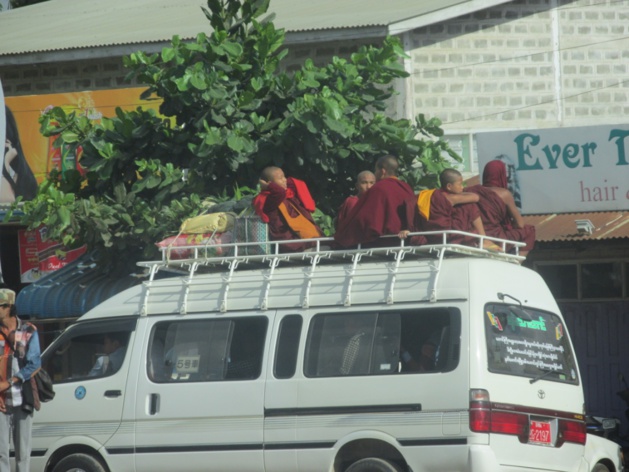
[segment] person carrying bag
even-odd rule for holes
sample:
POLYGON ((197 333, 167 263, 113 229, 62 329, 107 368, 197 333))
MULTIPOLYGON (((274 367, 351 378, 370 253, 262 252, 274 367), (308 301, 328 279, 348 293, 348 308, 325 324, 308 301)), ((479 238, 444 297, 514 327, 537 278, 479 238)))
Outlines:
POLYGON ((30 380, 41 366, 40 346, 36 326, 18 319, 15 305, 15 292, 9 289, 0 289, 0 472, 11 472, 9 453, 11 436, 14 444, 16 468, 16 472, 29 472, 33 411, 37 404, 30 380))

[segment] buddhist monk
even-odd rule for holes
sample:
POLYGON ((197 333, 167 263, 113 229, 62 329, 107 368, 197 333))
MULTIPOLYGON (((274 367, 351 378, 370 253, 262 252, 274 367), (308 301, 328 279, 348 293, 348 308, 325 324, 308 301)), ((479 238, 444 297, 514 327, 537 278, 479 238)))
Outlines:
POLYGON ((339 208, 336 223, 336 227, 343 226, 346 219, 349 213, 358 202, 361 197, 375 184, 376 180, 375 176, 371 171, 365 170, 358 174, 355 187, 356 191, 356 195, 349 196, 339 208))
MULTIPOLYGON (((462 174, 454 169, 445 169, 439 176, 440 188, 421 191, 417 202, 419 213, 419 226, 422 231, 438 231, 455 230, 484 235, 485 233, 477 204, 479 197, 476 193, 464 192, 462 174)), ((477 246, 478 239, 469 236, 454 234, 448 234, 447 243, 477 246)), ((428 241, 433 244, 439 244, 443 242, 443 235, 428 236, 428 241)), ((484 248, 493 251, 499 251, 499 247, 490 241, 484 241, 484 248)))
MULTIPOLYGON (((406 237, 409 231, 415 231, 415 195, 410 186, 397 178, 399 164, 397 158, 389 154, 378 159, 375 168, 376 183, 358 201, 339 226, 334 237, 338 245, 342 247, 354 247, 360 244, 366 247, 381 247, 399 244, 399 239, 381 238, 383 236, 406 237)), ((422 244, 426 239, 416 237, 411 239, 410 244, 422 244)))
POLYGON ((465 190, 479 195, 480 199, 478 203, 480 214, 486 234, 493 237, 517 241, 525 242, 526 246, 519 251, 520 255, 526 256, 533 247, 535 240, 535 227, 531 225, 526 225, 515 203, 514 197, 507 187, 507 170, 503 160, 491 160, 485 167, 483 171, 482 184, 470 187, 465 190))
MULTIPOLYGON (((264 169, 259 180, 261 191, 253 200, 254 209, 264 222, 268 223, 269 239, 273 241, 308 239, 322 237, 323 233, 314 221, 311 213, 315 211, 315 203, 305 182, 291 177, 287 178, 281 168, 273 166, 264 169)), ((279 248, 280 252, 299 252, 315 246, 315 242, 299 242, 282 244, 279 248)))

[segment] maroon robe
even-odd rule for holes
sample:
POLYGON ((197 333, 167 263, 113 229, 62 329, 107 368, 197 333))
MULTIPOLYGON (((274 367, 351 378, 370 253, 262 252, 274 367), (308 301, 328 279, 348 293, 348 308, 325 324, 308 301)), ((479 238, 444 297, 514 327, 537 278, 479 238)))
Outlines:
MULTIPOLYGON (((480 216, 478 207, 476 203, 471 203, 461 204, 453 206, 447 198, 446 191, 440 189, 436 189, 431 196, 429 220, 420 211, 419 220, 419 226, 421 231, 436 231, 455 230, 476 233, 473 225, 473 221, 480 216)), ((451 234, 447 236, 447 242, 453 244, 462 244, 478 246, 478 239, 463 235, 451 234)), ((432 235, 427 237, 430 244, 441 244, 443 241, 443 235, 432 235)))
POLYGON ((359 201, 359 196, 351 196, 347 198, 339 208, 337 214, 336 224, 335 225, 337 229, 340 227, 344 226, 348 216, 350 212, 359 201))
POLYGON ((519 250, 529 251, 533 249, 536 235, 534 226, 530 225, 526 225, 522 228, 514 228, 511 218, 508 212, 507 206, 500 196, 493 190, 489 187, 482 185, 476 185, 465 189, 468 191, 478 194, 480 198, 478 205, 480 212, 486 235, 493 237, 515 241, 525 242, 527 245, 519 250))
MULTIPOLYGON (((322 237, 323 233, 315 223, 310 211, 307 210, 298 196, 298 193, 292 178, 287 178, 287 190, 271 181, 268 186, 267 190, 256 198, 258 202, 262 202, 262 210, 264 214, 268 219, 269 240, 273 241, 298 240, 299 236, 291 229, 285 220, 279 209, 281 203, 285 202, 288 214, 293 217, 298 216, 297 211, 315 225, 322 237), (264 196, 264 201, 259 197, 264 196)), ((304 243, 297 241, 293 243, 281 244, 279 247, 280 252, 300 252, 304 250, 315 246, 315 242, 308 242, 304 243)), ((254 208, 257 202, 254 199, 254 208)))
MULTIPOLYGON (((341 247, 353 247, 359 244, 369 247, 397 246, 400 242, 396 235, 403 230, 415 231, 415 194, 409 185, 393 177, 389 177, 376 182, 358 201, 338 228, 334 238, 341 247), (395 234, 395 238, 379 238, 395 234)), ((421 238, 412 238, 411 244, 421 244, 426 241, 421 238)))

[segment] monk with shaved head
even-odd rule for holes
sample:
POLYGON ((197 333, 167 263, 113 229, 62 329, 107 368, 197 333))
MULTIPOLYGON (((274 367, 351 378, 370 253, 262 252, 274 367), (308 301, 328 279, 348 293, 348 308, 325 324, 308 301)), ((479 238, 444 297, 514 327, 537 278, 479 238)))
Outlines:
MULTIPOLYGON (((439 175, 440 188, 421 191, 417 202, 419 214, 419 226, 422 231, 438 231, 455 230, 482 235, 486 234, 482 223, 478 206, 479 197, 476 193, 464 192, 463 181, 461 173, 455 169, 446 169, 439 175)), ((478 240, 472 237, 456 234, 448 234, 447 242, 453 244, 462 244, 475 246, 478 240)), ((428 236, 429 243, 438 244, 443 243, 443 237, 439 235, 428 236)), ((490 241, 484 241, 484 249, 497 250, 500 248, 490 241)))
POLYGON ((358 174, 355 186, 356 195, 349 196, 339 208, 337 215, 336 227, 343 226, 347 217, 350 212, 358 202, 361 197, 365 195, 370 188, 375 184, 376 178, 373 172, 366 170, 358 174))
MULTIPOLYGON (((398 179, 398 160, 394 156, 386 155, 377 160, 374 173, 376 182, 356 203, 343 220, 339 222, 335 238, 336 242, 342 247, 354 247, 360 244, 364 247, 379 247, 399 245, 399 236, 403 232, 407 233, 415 230, 415 194, 409 185, 398 179)), ((425 241, 413 239, 410 244, 420 244, 425 241)))
POLYGON ((300 252, 311 247, 315 246, 315 242, 299 242, 298 239, 309 239, 322 237, 323 233, 314 221, 312 214, 315 210, 315 203, 305 182, 291 177, 287 178, 281 168, 274 166, 263 168, 259 181, 261 192, 254 198, 253 205, 256 212, 268 226, 270 240, 277 241, 296 240, 293 242, 279 245, 280 252, 300 252))

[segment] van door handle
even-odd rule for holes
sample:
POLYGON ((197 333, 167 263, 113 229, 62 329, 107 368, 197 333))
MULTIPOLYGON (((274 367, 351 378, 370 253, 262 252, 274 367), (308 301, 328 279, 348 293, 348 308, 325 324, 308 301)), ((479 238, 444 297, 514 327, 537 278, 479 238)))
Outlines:
POLYGON ((149 399, 149 413, 150 415, 154 415, 156 414, 158 410, 159 398, 159 394, 153 393, 151 393, 149 399))
POLYGON ((106 392, 105 390, 104 396, 110 398, 115 398, 121 396, 122 394, 121 390, 107 390, 106 392))

